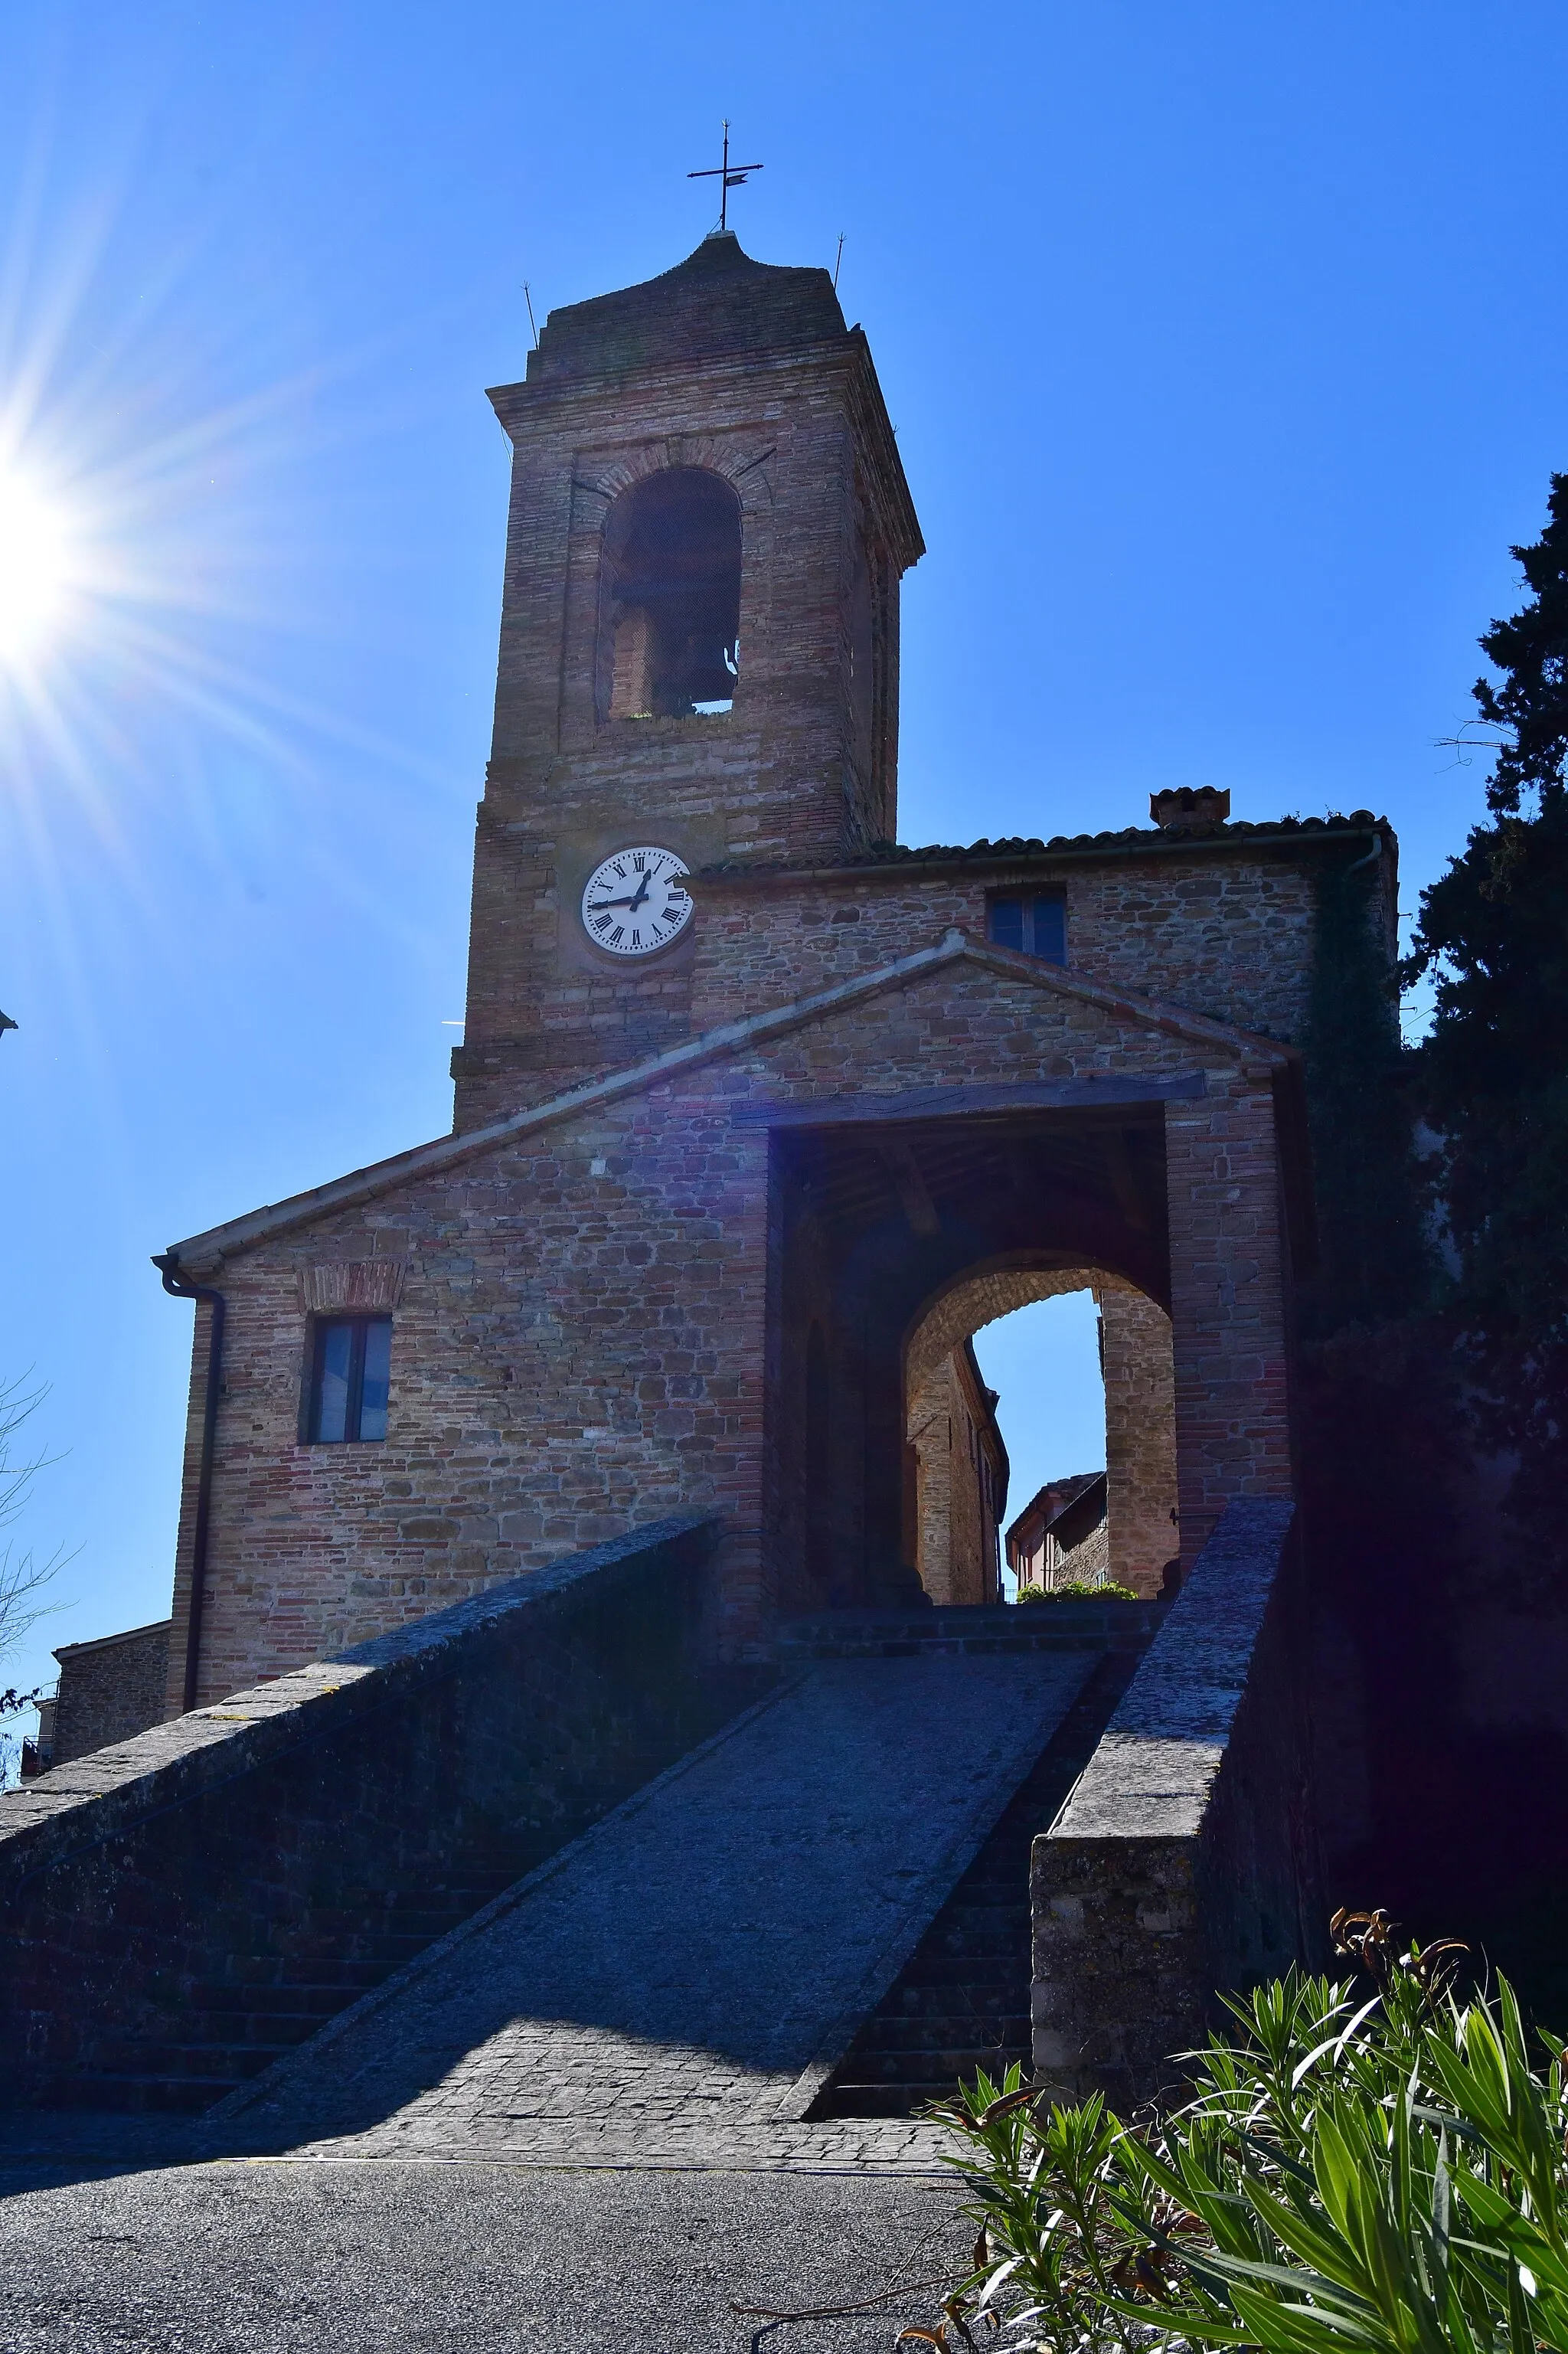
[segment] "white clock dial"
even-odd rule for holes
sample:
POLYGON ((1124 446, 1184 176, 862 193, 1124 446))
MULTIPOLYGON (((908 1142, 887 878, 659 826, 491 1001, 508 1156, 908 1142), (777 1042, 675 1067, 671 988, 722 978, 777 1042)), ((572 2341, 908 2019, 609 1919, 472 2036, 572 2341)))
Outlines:
POLYGON ((683 885, 689 869, 673 851, 654 846, 638 846, 615 853, 594 869, 584 890, 581 906, 582 922, 589 938, 608 954, 634 959, 650 955, 678 938, 693 918, 693 902, 683 885))

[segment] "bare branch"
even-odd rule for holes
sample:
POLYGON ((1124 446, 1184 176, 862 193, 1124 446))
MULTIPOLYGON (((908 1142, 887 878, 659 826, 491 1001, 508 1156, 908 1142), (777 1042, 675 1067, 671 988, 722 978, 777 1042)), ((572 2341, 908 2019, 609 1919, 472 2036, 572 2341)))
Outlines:
MULTIPOLYGON (((29 1386, 29 1373, 0 1385, 0 1528, 20 1518, 38 1472, 60 1458, 39 1455, 16 1459, 15 1437, 47 1395, 47 1385, 29 1386)), ((8 1546, 0 1554, 0 1658, 14 1649, 38 1619, 62 1606, 34 1599, 56 1576, 69 1555, 59 1550, 41 1563, 31 1549, 16 1555, 8 1546)))

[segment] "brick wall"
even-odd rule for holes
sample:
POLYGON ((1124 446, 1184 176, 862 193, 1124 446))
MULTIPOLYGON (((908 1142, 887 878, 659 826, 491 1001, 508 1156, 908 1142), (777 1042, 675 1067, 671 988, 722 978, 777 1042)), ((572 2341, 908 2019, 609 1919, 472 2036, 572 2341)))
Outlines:
MULTIPOLYGON (((1288 1480, 1277 1194, 1267 1081, 1224 1050, 1139 1023, 959 950, 892 986, 594 1107, 568 1110, 427 1175, 387 1176, 374 1198, 337 1212, 313 1212, 249 1246, 183 1246, 187 1267, 218 1274, 229 1304, 201 1695, 213 1698, 671 1511, 714 1509, 728 1515, 737 1549, 725 1592, 726 1641, 762 1640, 780 1564, 762 1543, 770 1490, 765 1424, 772 1216, 767 1120, 774 1106, 840 1100, 846 1089, 910 1090, 1105 1074, 1133 1083, 1188 1073, 1209 1092, 1170 1104, 1171 1242, 1180 1254, 1177 1378, 1184 1543, 1230 1493, 1278 1492, 1288 1480), (387 1258, 406 1268, 394 1329, 391 1416, 385 1445, 302 1447, 298 1425, 310 1336, 301 1282, 313 1267, 387 1258)), ((195 1445, 189 1453, 173 1655, 183 1655, 195 1445)), ((1039 1242, 1050 1246, 1055 1212, 1041 1198, 1039 1242)))
POLYGON ((969 1347, 950 1351, 910 1394, 906 1428, 916 1466, 916 1565, 924 1589, 936 1604, 985 1604, 998 1599, 997 1527, 1005 1490, 1006 1459, 985 1390, 969 1347))
POLYGON ((14 2101, 75 2099, 102 2105, 92 2079, 158 2072, 164 2049, 185 2042, 184 2006, 195 1989, 266 1984, 334 1920, 371 1924, 389 1893, 447 1875, 468 1850, 501 1837, 524 1871, 708 1733, 747 1692, 705 1679, 700 1636, 712 1532, 696 1522, 668 1522, 232 1700, 218 1715, 197 1712, 0 1797, 0 1896, 8 1932, 0 1947, 0 2096, 14 2101))
POLYGON ((1168 1104, 1165 1125, 1172 1282, 1171 1308, 1181 1562, 1191 1566, 1232 1496, 1287 1496, 1294 1492, 1285 1281, 1286 1244, 1273 1108, 1260 1071, 1244 1066, 1202 1101, 1168 1104))
POLYGON ((1146 854, 1083 852, 1073 858, 975 859, 950 872, 926 875, 917 864, 843 872, 830 878, 762 880, 718 875, 698 881, 691 1020, 699 1031, 876 967, 956 928, 984 937, 988 895, 1002 889, 1058 889, 1065 895, 1068 967, 1097 981, 1283 1040, 1298 1039, 1305 1028, 1313 958, 1313 856, 1285 844, 1197 843, 1177 854, 1150 833, 1146 854))
POLYGON ((167 1619, 98 1640, 60 1647, 54 1654, 60 1670, 51 1748, 52 1763, 65 1763, 134 1735, 158 1723, 164 1715, 168 1676, 171 1621, 167 1619))
POLYGON ((1096 1288, 1101 1316, 1101 1364, 1105 1382, 1107 1482, 1107 1553, 1109 1577, 1142 1596, 1158 1596, 1165 1565, 1179 1554, 1174 1376, 1171 1319, 1157 1303, 1129 1286, 1103 1283, 1096 1288))

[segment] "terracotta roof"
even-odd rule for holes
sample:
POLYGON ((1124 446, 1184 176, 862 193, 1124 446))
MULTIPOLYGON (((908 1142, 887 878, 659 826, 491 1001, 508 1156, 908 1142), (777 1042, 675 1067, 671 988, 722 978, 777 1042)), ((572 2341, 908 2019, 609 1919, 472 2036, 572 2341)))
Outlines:
POLYGON ((1005 1532, 1005 1542, 1016 1539, 1032 1517, 1041 1512, 1047 1500, 1054 1496, 1056 1500, 1052 1511, 1042 1520, 1039 1534, 1044 1534, 1053 1522, 1095 1483, 1107 1479, 1106 1471, 1100 1470, 1076 1475, 1066 1475, 1047 1480, 1016 1516, 1005 1532))
POLYGON ((699 879, 727 880, 832 871, 847 875, 932 865, 1004 864, 1040 857, 1082 857, 1139 851, 1191 854, 1207 846, 1221 848, 1244 842, 1314 843, 1325 837, 1359 835, 1372 832, 1392 836, 1391 822, 1367 811, 1319 818, 1285 817, 1268 822, 1229 821, 1204 833, 1142 827, 1051 837, 981 839, 969 845, 876 843, 858 857, 833 862, 831 870, 816 860, 719 862, 702 868, 699 879))

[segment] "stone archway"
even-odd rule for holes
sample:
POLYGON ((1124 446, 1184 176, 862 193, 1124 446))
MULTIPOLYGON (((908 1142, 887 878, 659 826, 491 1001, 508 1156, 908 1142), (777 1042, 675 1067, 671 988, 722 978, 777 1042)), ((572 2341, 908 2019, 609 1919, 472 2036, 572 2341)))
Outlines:
MULTIPOLYGON (((991 1599, 976 1588, 974 1528, 986 1502, 984 1465, 956 1442, 965 1414, 973 1415, 971 1338, 985 1326, 1039 1300, 1088 1289, 1100 1311, 1100 1364, 1106 1391, 1107 1575, 1143 1596, 1158 1596, 1178 1549, 1174 1374, 1171 1319, 1161 1307, 1126 1278, 1101 1267, 997 1265, 954 1279, 921 1312, 905 1344, 905 1552, 935 1600, 991 1599)), ((1031 1500, 1015 1494, 1008 1501, 1014 1515, 1031 1500)))
MULTIPOLYGON (((928 1121, 833 1119, 787 1123, 770 1146, 768 1358, 766 1392, 765 1539, 772 1578, 784 1610, 902 1606, 916 1587, 921 1469, 908 1413, 911 1344, 916 1384, 948 1367, 948 1397, 929 1432, 961 1471, 972 1526, 959 1575, 937 1572, 927 1550, 923 1582, 934 1599, 980 1603, 998 1594, 996 1529, 1004 1508, 1005 1453, 969 1337, 999 1316, 1062 1290, 1095 1288, 1107 1327, 1107 1371, 1119 1393, 1117 1338, 1123 1312, 1169 1296, 1162 1124, 1154 1108, 1094 1104, 1065 1113, 1022 1111, 928 1121), (820 1326, 832 1399, 824 1444, 812 1444, 812 1326, 820 1326), (989 1541, 980 1526, 990 1500, 989 1541), (818 1541, 818 1514, 831 1535, 818 1541)), ((1141 1593, 1156 1592, 1171 1552, 1168 1489, 1159 1498, 1166 1525, 1121 1572, 1141 1593)), ((1164 1325, 1165 1394, 1169 1398, 1170 1329, 1164 1325)), ((1120 1496, 1118 1518, 1128 1528, 1128 1497, 1120 1496)))

